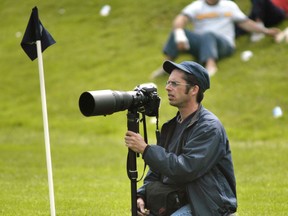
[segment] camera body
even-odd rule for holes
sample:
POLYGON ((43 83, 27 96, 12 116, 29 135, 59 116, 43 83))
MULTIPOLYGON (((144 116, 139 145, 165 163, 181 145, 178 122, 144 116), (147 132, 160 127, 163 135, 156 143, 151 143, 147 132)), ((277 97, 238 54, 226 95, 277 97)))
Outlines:
POLYGON ((158 112, 160 103, 160 98, 157 93, 157 88, 155 84, 151 83, 147 83, 145 84, 141 84, 135 87, 133 91, 120 91, 104 90, 90 91, 84 92, 80 95, 79 102, 79 107, 82 114, 87 117, 92 116, 107 115, 112 114, 115 112, 126 110, 134 111, 142 113, 148 116, 158 116, 158 112))

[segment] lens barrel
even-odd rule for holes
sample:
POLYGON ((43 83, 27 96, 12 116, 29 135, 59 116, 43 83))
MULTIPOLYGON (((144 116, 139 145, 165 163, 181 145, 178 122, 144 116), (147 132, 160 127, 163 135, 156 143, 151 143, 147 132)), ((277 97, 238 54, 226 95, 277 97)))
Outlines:
POLYGON ((120 91, 104 90, 101 90, 97 91, 89 91, 82 93, 79 99, 79 106, 81 113, 85 116, 90 116, 107 115, 112 114, 115 112, 122 111, 127 109, 131 106, 133 102, 134 96, 136 96, 137 92, 133 91, 125 92, 120 91))

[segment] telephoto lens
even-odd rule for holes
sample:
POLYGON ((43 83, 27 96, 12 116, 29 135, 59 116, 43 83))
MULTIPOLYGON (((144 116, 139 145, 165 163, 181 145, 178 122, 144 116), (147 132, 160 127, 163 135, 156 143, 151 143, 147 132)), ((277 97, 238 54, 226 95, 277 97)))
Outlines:
POLYGON ((99 90, 97 91, 89 91, 82 93, 79 99, 79 107, 82 114, 87 117, 92 116, 107 115, 112 114, 115 112, 122 111, 128 109, 131 105, 133 101, 133 96, 137 94, 138 93, 134 91, 126 92, 107 90, 99 90))
POLYGON ((157 93, 157 89, 156 84, 150 83, 138 85, 133 91, 119 91, 105 90, 87 91, 81 94, 79 100, 79 107, 82 114, 87 117, 92 116, 107 115, 112 114, 115 112, 122 111, 128 109, 135 111, 140 112, 149 116, 157 116, 160 103, 160 98, 157 93))

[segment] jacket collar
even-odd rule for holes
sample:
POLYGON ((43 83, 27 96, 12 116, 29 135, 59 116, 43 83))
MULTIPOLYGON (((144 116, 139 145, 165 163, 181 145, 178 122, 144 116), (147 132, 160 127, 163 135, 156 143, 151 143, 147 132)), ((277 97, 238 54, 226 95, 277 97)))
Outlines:
MULTIPOLYGON (((189 127, 199 120, 199 118, 200 114, 203 109, 203 108, 202 104, 199 104, 199 106, 197 110, 196 109, 195 113, 190 122, 187 126, 188 127, 189 127)), ((179 110, 176 115, 172 120, 171 118, 171 122, 173 122, 177 121, 177 117, 180 115, 179 110)))
POLYGON ((189 127, 199 120, 199 118, 200 114, 203 109, 203 107, 201 103, 200 103, 198 108, 196 112, 192 118, 189 124, 188 123, 188 127, 189 127))

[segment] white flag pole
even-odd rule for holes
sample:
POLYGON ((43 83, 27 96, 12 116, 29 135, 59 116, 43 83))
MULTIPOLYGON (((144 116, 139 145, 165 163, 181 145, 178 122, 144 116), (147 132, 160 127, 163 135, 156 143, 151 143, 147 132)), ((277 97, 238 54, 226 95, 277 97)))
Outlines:
POLYGON ((55 208, 54 193, 53 179, 52 166, 51 158, 50 145, 49 131, 48 122, 47 106, 46 101, 46 95, 45 86, 44 73, 43 62, 42 53, 41 42, 42 41, 38 40, 36 41, 38 60, 39 73, 40 85, 41 96, 42 106, 43 123, 44 129, 45 145, 46 153, 46 159, 48 176, 49 192, 50 202, 50 206, 51 216, 55 216, 56 214, 55 208))

